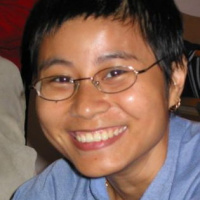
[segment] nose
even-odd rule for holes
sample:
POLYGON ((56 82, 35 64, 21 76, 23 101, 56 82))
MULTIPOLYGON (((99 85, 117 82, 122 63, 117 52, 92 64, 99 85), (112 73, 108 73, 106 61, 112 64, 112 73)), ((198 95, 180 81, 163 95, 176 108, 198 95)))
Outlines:
POLYGON ((72 102, 70 110, 70 113, 72 117, 77 117, 87 119, 91 119, 97 115, 100 114, 104 113, 108 111, 110 107, 110 105, 109 101, 104 97, 109 94, 105 94, 101 92, 96 88, 94 86, 91 82, 91 80, 86 80, 81 83, 78 89, 72 98, 72 102))

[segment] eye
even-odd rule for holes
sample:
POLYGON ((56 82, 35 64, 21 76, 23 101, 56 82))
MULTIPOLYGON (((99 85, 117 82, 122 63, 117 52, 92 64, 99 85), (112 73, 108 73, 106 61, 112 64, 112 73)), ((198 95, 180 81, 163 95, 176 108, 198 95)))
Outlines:
POLYGON ((51 77, 50 82, 61 83, 73 83, 73 79, 71 77, 67 76, 54 76, 56 77, 51 77))
POLYGON ((127 70, 122 68, 116 68, 112 69, 109 69, 105 75, 106 80, 108 78, 113 78, 118 77, 125 74, 126 72, 127 74, 127 70))

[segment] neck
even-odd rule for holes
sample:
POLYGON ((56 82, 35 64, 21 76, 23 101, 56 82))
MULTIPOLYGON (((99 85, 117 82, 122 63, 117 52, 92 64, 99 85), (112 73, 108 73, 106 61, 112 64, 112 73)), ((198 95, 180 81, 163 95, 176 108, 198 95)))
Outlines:
POLYGON ((160 151, 153 149, 146 155, 130 164, 126 169, 117 173, 107 176, 107 187, 108 193, 110 197, 110 200, 139 200, 145 192, 148 187, 151 183, 163 165, 165 161, 167 153, 167 136, 166 139, 161 144, 157 144, 163 146, 163 148, 158 148, 161 150, 160 151))
POLYGON ((132 181, 128 182, 128 180, 125 181, 126 178, 122 178, 125 180, 123 181, 121 180, 119 185, 119 181, 113 178, 109 178, 108 176, 107 185, 107 189, 110 199, 111 200, 139 200, 142 196, 146 189, 152 181, 144 180, 140 182, 137 183, 137 184, 132 181))

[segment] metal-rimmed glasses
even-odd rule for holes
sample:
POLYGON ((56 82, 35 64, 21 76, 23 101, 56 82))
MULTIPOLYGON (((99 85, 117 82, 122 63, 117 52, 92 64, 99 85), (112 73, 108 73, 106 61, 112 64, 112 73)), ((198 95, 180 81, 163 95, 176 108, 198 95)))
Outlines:
POLYGON ((80 81, 90 80, 95 87, 101 92, 111 94, 118 93, 126 90, 133 86, 137 79, 138 75, 146 72, 154 66, 158 64, 162 59, 160 59, 145 69, 139 70, 134 69, 132 66, 118 66, 106 68, 95 73, 93 77, 88 77, 76 79, 66 75, 59 75, 47 77, 41 79, 35 82, 32 87, 36 90, 38 96, 46 100, 51 101, 60 101, 65 100, 73 96, 78 89, 80 85, 80 81))

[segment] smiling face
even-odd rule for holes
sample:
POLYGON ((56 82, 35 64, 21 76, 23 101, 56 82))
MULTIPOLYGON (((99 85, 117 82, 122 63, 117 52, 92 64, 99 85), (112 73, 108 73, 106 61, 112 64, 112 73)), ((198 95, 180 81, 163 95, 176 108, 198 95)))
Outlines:
MULTIPOLYGON (((116 173, 120 171, 124 171, 134 167, 149 163, 164 162, 167 146, 168 122, 168 100, 166 96, 165 83, 163 73, 157 64, 147 72, 139 75, 134 85, 130 88, 122 92, 114 94, 108 94, 98 91, 89 79, 82 81, 78 90, 75 95, 66 100, 57 102, 45 100, 37 96, 37 110, 42 128, 46 136, 53 145, 68 159, 74 164, 79 171, 85 175, 94 177, 116 173)), ((156 61, 153 53, 150 48, 143 40, 138 29, 137 25, 125 25, 120 22, 101 18, 96 19, 90 18, 84 20, 80 17, 64 23, 56 33, 45 38, 41 45, 39 56, 39 65, 46 63, 46 66, 40 71, 39 78, 49 77, 55 75, 68 75, 74 78, 90 77, 102 69, 113 66, 132 66, 137 70, 145 69, 156 61)))

